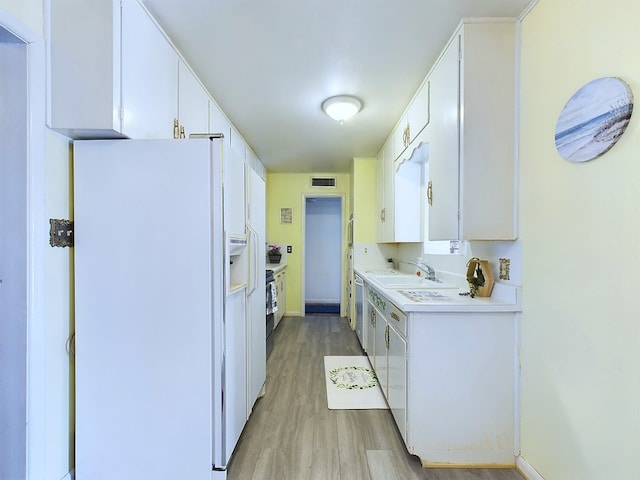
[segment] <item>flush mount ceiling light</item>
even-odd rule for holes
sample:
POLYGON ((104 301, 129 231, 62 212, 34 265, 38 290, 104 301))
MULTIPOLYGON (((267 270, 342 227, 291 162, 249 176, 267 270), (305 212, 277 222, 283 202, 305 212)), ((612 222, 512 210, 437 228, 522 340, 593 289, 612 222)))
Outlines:
POLYGON ((328 115, 335 120, 342 124, 344 121, 349 119, 359 112, 362 106, 362 104, 360 100, 354 97, 346 95, 340 95, 326 99, 322 104, 322 108, 325 112, 328 115))

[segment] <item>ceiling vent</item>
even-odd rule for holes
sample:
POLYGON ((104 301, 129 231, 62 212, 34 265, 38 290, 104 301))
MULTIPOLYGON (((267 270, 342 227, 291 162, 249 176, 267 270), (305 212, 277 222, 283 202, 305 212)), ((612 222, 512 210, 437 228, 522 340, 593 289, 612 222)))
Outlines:
POLYGON ((314 187, 328 187, 335 188, 336 186, 336 177, 312 177, 311 180, 311 186, 314 187))

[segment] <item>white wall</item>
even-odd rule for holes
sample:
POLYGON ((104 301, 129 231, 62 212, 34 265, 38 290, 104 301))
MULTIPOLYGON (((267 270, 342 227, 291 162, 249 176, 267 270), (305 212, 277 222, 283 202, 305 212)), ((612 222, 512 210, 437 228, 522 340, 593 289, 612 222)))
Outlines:
POLYGON ((638 60, 640 3, 632 0, 541 0, 523 21, 522 42, 520 169, 523 306, 522 323, 522 403, 521 438, 522 456, 547 480, 637 480, 640 448, 640 297, 638 290, 640 231, 640 126, 637 110, 621 140, 603 157, 581 164, 571 164, 560 157, 554 146, 554 132, 558 114, 571 95, 585 83, 602 76, 619 76, 627 81, 640 99, 640 64, 638 60))

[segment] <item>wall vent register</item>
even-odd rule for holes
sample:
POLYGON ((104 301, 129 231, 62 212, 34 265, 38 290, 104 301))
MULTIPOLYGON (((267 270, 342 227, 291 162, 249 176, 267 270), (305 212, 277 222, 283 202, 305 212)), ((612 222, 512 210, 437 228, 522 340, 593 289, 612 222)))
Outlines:
POLYGON ((311 180, 311 186, 314 187, 330 187, 335 188, 336 186, 336 177, 312 177, 311 180))

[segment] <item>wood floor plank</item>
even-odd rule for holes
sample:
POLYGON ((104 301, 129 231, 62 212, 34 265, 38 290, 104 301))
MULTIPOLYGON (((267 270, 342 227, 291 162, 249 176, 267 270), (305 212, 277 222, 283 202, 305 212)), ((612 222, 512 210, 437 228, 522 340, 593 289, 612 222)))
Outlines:
POLYGON ((514 469, 424 469, 418 458, 408 454, 389 410, 328 410, 324 373, 324 355, 364 355, 359 343, 345 318, 315 315, 304 317, 284 317, 274 333, 274 347, 267 361, 267 379, 264 397, 258 400, 239 441, 228 469, 228 480, 390 480, 394 478, 405 480, 523 480, 514 469))

